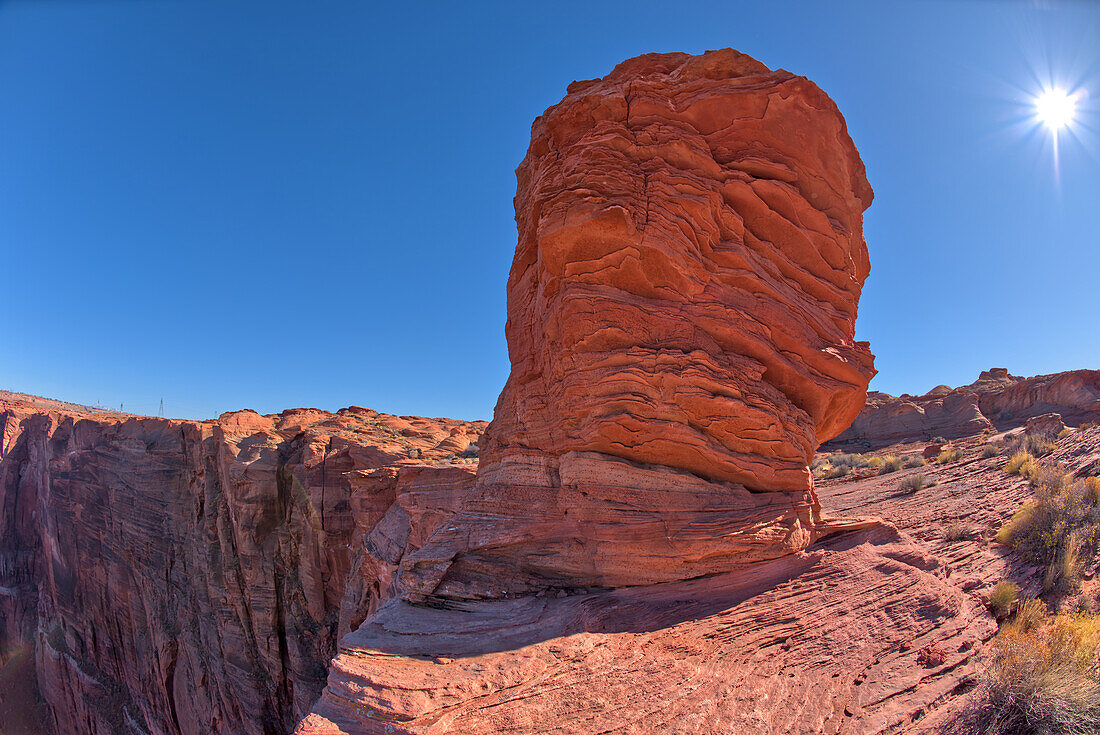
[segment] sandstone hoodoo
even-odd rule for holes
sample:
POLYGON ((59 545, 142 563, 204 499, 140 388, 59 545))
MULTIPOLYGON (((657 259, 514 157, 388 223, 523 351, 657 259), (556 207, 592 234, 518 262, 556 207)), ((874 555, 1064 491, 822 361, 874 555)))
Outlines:
POLYGON ((620 586, 686 578, 790 553, 808 546, 820 521, 808 465, 818 444, 844 430, 860 410, 873 369, 868 346, 852 339, 858 299, 869 268, 861 216, 873 197, 859 156, 834 103, 810 80, 774 70, 734 50, 701 54, 649 54, 621 63, 605 78, 572 83, 565 98, 535 121, 528 154, 517 170, 516 218, 519 240, 508 284, 508 341, 512 368, 482 448, 477 488, 455 520, 405 561, 402 576, 408 598, 487 598, 558 586, 620 586))

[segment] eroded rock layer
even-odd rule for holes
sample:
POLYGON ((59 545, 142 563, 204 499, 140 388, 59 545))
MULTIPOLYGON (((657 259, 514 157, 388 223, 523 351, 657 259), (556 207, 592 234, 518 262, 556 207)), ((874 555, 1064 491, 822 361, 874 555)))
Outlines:
POLYGON ((1100 370, 1078 370, 1027 378, 1011 375, 1004 367, 984 371, 974 383, 956 388, 939 386, 923 396, 896 396, 875 392, 870 393, 866 405, 850 427, 828 444, 833 448, 844 448, 853 445, 865 448, 877 448, 904 441, 927 440, 937 437, 950 439, 1023 426, 1029 419, 1056 412, 1071 426, 1100 421, 1100 370))
POLYGON ((519 239, 508 285, 508 340, 512 369, 483 446, 477 488, 456 519, 406 563, 402 576, 408 599, 499 597, 563 585, 618 586, 684 579, 805 549, 819 524, 808 466, 818 444, 842 431, 859 412, 873 368, 868 346, 853 339, 858 298, 869 269, 861 216, 873 197, 860 159, 835 104, 812 82, 727 49, 702 55, 650 54, 624 62, 602 79, 572 83, 565 98, 535 121, 528 154, 517 170, 516 217, 519 239))
MULTIPOLYGON (((484 423, 388 416, 357 407, 338 412, 294 410, 270 417, 242 410, 205 423, 121 415, 11 395, 0 395, 0 724, 1 729, 36 718, 43 733, 286 734, 311 707, 322 688, 339 636, 356 628, 388 596, 385 553, 372 557, 367 537, 399 536, 403 548, 418 543, 401 529, 434 512, 430 497, 453 513, 454 494, 472 484, 475 462, 459 457, 484 429, 484 423), (43 706, 8 716, 13 700, 33 703, 37 696, 43 706)), ((36 732, 25 722, 11 732, 36 732)))

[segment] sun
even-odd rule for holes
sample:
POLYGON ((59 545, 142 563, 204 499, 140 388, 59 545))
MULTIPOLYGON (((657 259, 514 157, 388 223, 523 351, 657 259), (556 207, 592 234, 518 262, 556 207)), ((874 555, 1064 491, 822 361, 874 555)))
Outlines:
POLYGON ((1074 119, 1078 95, 1070 94, 1059 88, 1055 87, 1041 93, 1035 100, 1035 108, 1037 119, 1053 131, 1057 131, 1071 123, 1074 119))

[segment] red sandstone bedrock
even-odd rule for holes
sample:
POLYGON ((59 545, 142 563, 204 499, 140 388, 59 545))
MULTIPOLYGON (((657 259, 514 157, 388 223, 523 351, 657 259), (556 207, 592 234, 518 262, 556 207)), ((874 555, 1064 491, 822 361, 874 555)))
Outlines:
POLYGON ((973 384, 953 389, 947 386, 939 386, 923 396, 893 396, 875 392, 869 394, 866 405, 850 427, 825 446, 830 450, 854 446, 878 448, 905 441, 926 440, 939 436, 951 439, 1022 426, 1028 419, 1049 413, 1058 413, 1068 425, 1077 426, 1085 422, 1100 422, 1100 370, 1078 370, 1026 378, 1011 375, 1002 367, 983 372, 973 384))
MULTIPOLYGON (((982 667, 982 649, 997 628, 984 603, 991 588, 1003 579, 1016 580, 1029 595, 1039 593, 1043 573, 991 538, 1031 493, 1026 480, 1003 472, 1004 456, 982 457, 983 436, 956 442, 963 459, 945 466, 935 464, 866 479, 829 481, 818 488, 824 509, 836 513, 870 513, 892 524, 827 538, 802 553, 697 580, 607 591, 573 590, 502 601, 466 601, 425 609, 394 599, 342 641, 321 700, 297 730, 298 735, 440 735, 444 733, 615 733, 873 734, 958 732, 950 723, 970 706, 969 691, 982 667), (938 483, 915 494, 899 493, 899 483, 918 472, 938 483), (967 530, 962 539, 945 535, 953 521, 967 530)), ((1063 436, 1050 459, 1073 472, 1095 472, 1100 465, 1100 427, 1063 436)))
POLYGON ((362 536, 380 522, 400 529, 400 518, 436 511, 417 507, 411 487, 430 485, 438 503, 448 487, 455 495, 472 483, 476 460, 460 458, 485 423, 389 416, 358 407, 331 413, 303 408, 268 417, 241 410, 204 423, 139 417, 4 392, 0 397, 0 692, 0 727, 31 719, 29 711, 7 712, 18 701, 33 703, 35 689, 46 702, 44 733, 105 735, 127 725, 143 733, 287 733, 316 701, 339 636, 357 627, 384 595, 381 563, 372 558, 364 569, 362 536))

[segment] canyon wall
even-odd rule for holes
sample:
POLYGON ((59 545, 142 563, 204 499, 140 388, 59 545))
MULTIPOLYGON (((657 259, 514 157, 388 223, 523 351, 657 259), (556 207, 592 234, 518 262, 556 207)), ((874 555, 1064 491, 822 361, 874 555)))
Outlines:
POLYGON ((476 461, 460 458, 485 424, 387 416, 355 407, 336 414, 302 409, 270 417, 243 410, 206 423, 132 417, 0 397, 0 668, 33 656, 34 666, 27 681, 7 683, 37 691, 39 728, 54 733, 272 734, 289 732, 318 698, 340 635, 358 626, 385 594, 384 565, 363 552, 365 538, 378 523, 392 528, 396 517, 418 512, 416 497, 452 493, 471 482, 476 461))

